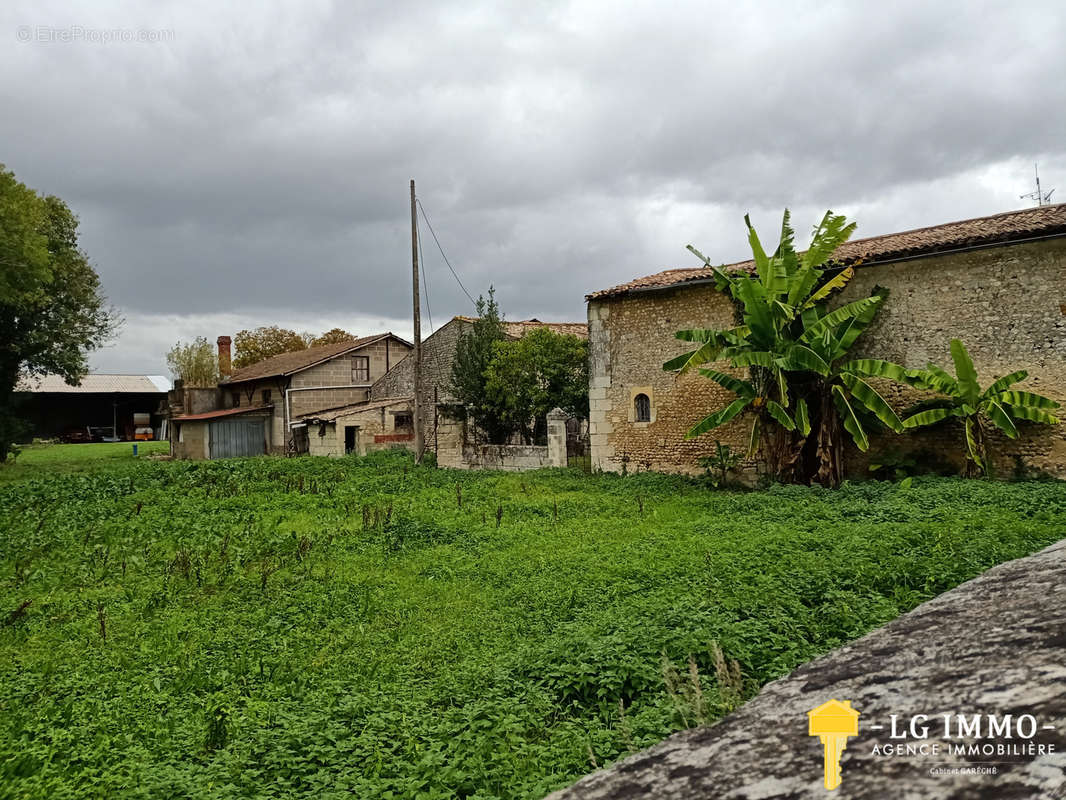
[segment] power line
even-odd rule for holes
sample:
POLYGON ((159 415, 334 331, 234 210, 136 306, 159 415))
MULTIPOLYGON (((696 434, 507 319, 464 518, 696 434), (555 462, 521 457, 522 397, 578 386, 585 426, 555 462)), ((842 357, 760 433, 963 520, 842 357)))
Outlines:
POLYGON ((446 256, 425 211, 420 199, 416 199, 417 204, 436 244, 445 262, 461 289, 476 309, 477 303, 467 290, 446 256))
MULTIPOLYGON (((420 230, 418 230, 416 239, 419 253, 419 264, 422 275, 422 287, 425 300, 427 315, 429 319, 431 334, 435 329, 433 323, 429 300, 428 287, 428 282, 426 278, 424 255, 422 251, 420 230)), ((416 221, 416 229, 417 227, 417 219, 416 221)))

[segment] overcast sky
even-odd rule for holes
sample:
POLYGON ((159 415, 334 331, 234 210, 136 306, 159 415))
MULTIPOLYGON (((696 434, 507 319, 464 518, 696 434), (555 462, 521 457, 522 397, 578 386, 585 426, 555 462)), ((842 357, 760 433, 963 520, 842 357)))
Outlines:
MULTIPOLYGON (((583 294, 670 267, 696 265, 683 246, 693 242, 717 262, 745 259, 744 212, 771 238, 786 205, 803 231, 828 207, 853 217, 867 236, 1025 207, 1037 161, 1044 184, 1066 200, 1066 11, 1060 0, 1048 2, 636 3, 316 2, 222 4, 215 2, 10 2, 0 6, 0 160, 30 187, 62 197, 80 217, 82 242, 127 323, 118 341, 92 358, 96 371, 166 373, 164 354, 173 342, 272 323, 318 332, 338 325, 361 335, 388 329, 410 336, 410 178, 452 264, 474 296, 492 284, 509 319, 584 320, 583 294)), ((472 310, 423 225, 425 264, 433 323, 472 310)))

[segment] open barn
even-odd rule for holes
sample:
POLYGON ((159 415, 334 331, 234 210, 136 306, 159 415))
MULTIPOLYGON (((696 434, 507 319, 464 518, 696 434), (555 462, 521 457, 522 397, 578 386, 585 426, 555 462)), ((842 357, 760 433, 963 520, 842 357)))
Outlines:
POLYGON ((72 442, 148 440, 162 438, 166 394, 170 387, 170 380, 162 376, 119 374, 88 374, 76 385, 68 385, 60 375, 48 375, 23 379, 17 386, 19 414, 29 425, 22 439, 59 439, 72 442))

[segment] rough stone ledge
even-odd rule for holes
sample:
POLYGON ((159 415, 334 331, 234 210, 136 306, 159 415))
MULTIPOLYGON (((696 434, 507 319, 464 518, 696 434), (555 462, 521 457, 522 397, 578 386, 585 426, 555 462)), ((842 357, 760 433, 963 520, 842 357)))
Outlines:
MULTIPOLYGON (((1032 556, 1002 564, 924 604, 875 631, 766 685, 755 698, 713 726, 685 731, 549 796, 549 800, 583 800, 653 798, 660 800, 849 798, 875 798, 972 800, 976 798, 1066 800, 1066 543, 1065 539, 1032 556), (1033 742, 1054 745, 1054 754, 990 765, 978 764, 988 756, 874 756, 872 748, 889 742, 889 730, 871 731, 870 724, 887 724, 892 713, 908 724, 911 714, 928 714, 934 726, 942 713, 1035 715, 1039 726, 1054 725, 1054 730, 1039 730, 1033 742), (832 792, 823 789, 821 743, 807 732, 807 711, 832 698, 851 701, 860 712, 858 736, 849 739, 842 760, 842 785, 832 792), (996 767, 999 774, 931 775, 933 764, 940 768, 996 767)), ((932 731, 927 741, 943 743, 932 731)))

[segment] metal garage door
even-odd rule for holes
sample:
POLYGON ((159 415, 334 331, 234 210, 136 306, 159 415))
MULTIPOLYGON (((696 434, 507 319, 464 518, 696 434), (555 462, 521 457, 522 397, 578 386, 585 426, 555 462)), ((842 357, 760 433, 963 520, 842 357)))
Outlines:
POLYGON ((209 428, 209 451, 211 459, 220 458, 261 455, 265 452, 264 423, 262 419, 252 418, 230 419, 211 422, 209 428))

